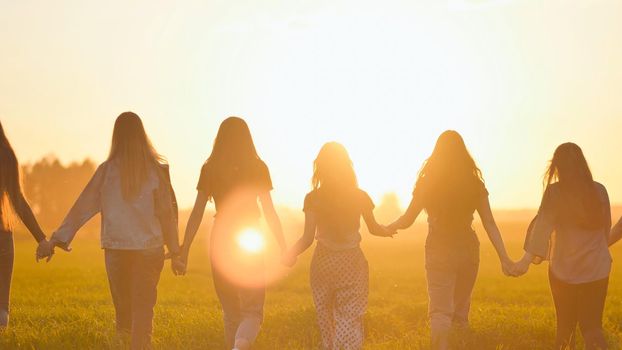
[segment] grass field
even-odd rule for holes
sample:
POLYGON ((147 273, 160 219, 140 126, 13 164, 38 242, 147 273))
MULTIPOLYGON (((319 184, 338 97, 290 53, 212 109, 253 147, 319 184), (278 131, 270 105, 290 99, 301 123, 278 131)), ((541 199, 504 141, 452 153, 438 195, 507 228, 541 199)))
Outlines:
MULTIPOLYGON (((114 315, 105 275, 102 252, 94 238, 78 238, 71 253, 58 252, 50 264, 34 263, 34 242, 20 232, 16 245, 16 260, 13 280, 11 326, 0 337, 0 349, 121 349, 127 346, 124 340, 116 337, 114 330, 114 315)), ((401 233, 393 239, 383 239, 366 235, 364 239, 364 250, 370 263, 370 302, 366 319, 366 349, 424 349, 428 347, 427 299, 423 260, 424 226, 418 225, 414 229, 401 233)), ((453 341, 456 349, 550 349, 553 343, 555 318, 544 265, 533 268, 527 276, 517 279, 503 276, 490 243, 484 237, 482 241, 480 274, 474 292, 471 316, 472 328, 468 333, 456 334, 453 341)), ((174 278, 167 263, 161 279, 155 320, 154 343, 156 349, 223 349, 221 314, 211 281, 205 245, 198 241, 191 257, 188 276, 174 278)), ((310 249, 299 261, 298 265, 283 279, 269 288, 263 329, 255 349, 312 349, 317 347, 319 338, 308 280, 310 249)), ((622 258, 622 246, 613 250, 615 259, 604 322, 611 349, 622 348, 622 274, 616 258, 622 258)), ((522 234, 526 223, 501 223, 501 228, 513 258, 518 258, 521 253, 522 234)))

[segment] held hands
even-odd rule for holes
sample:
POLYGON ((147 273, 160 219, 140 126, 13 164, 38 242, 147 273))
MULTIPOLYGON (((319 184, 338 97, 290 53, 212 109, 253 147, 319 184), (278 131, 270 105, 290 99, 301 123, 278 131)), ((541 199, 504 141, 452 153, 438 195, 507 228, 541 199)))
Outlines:
POLYGON ((380 232, 379 236, 385 237, 389 237, 393 238, 394 235, 397 234, 397 230, 393 227, 390 225, 380 225, 382 231, 380 232))
POLYGON ((507 257, 501 258, 502 269, 504 274, 507 276, 515 277, 519 277, 525 274, 529 269, 530 265, 534 259, 526 254, 520 261, 514 262, 507 257))
POLYGON ((297 256, 288 251, 287 251, 283 253, 282 252, 281 260, 281 264, 285 266, 290 268, 294 266, 296 264, 297 260, 297 256))
POLYGON ((531 262, 532 259, 525 255, 522 259, 515 263, 514 264, 513 272, 512 276, 518 277, 524 275, 529 269, 531 262))
POLYGON ((49 262, 52 258, 53 254, 55 253, 54 250, 55 244, 54 246, 53 242, 46 240, 48 239, 44 239, 40 241, 36 250, 36 259, 37 263, 40 260, 46 259, 46 262, 49 262))
POLYGON ((171 268, 175 276, 182 276, 186 274, 187 270, 188 251, 182 246, 177 254, 173 254, 169 252, 165 255, 165 259, 171 258, 171 268))
POLYGON ((178 276, 182 276, 186 274, 186 263, 183 257, 178 255, 176 256, 171 257, 171 268, 172 270, 174 275, 178 276))
POLYGON ((505 276, 515 276, 514 273, 514 263, 508 256, 504 256, 500 258, 502 270, 505 276))

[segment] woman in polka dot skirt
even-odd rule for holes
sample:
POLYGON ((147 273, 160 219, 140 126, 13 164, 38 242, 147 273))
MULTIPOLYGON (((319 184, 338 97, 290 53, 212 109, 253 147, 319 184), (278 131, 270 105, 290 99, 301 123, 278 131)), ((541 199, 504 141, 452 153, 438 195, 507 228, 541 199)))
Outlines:
POLYGON ((304 234, 284 257, 284 265, 293 266, 297 256, 306 250, 316 238, 318 242, 311 263, 311 286, 321 335, 322 347, 327 350, 362 349, 364 336, 362 319, 367 307, 368 291, 368 266, 367 261, 359 245, 361 238, 359 231, 361 215, 363 217, 370 233, 377 236, 392 236, 393 232, 388 231, 377 223, 372 212, 374 205, 368 194, 359 188, 351 160, 345 148, 340 143, 330 142, 323 146, 314 162, 314 171, 312 179, 313 190, 307 194, 304 203, 305 221, 304 234))

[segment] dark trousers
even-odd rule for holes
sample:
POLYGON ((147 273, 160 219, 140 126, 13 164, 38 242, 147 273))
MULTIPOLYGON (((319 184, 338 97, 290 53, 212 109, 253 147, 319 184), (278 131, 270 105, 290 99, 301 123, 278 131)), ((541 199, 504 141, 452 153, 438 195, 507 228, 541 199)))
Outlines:
POLYGON ((608 278, 603 279, 592 282, 579 284, 568 284, 558 279, 549 271, 549 280, 556 310, 557 324, 556 349, 575 349, 575 331, 578 323, 585 342, 585 347, 587 350, 596 349, 607 349, 607 344, 603 333, 602 324, 602 319, 608 285, 608 278))
POLYGON ((4 232, 0 231, 0 310, 9 311, 9 305, 10 289, 13 269, 14 255, 13 235, 9 232, 4 232))
POLYGON ((118 331, 131 333, 131 349, 147 349, 151 348, 152 323, 154 314, 154 308, 157 298, 157 287, 164 262, 164 252, 163 247, 153 249, 139 250, 123 250, 105 249, 105 261, 109 284, 116 314, 116 326, 118 331))

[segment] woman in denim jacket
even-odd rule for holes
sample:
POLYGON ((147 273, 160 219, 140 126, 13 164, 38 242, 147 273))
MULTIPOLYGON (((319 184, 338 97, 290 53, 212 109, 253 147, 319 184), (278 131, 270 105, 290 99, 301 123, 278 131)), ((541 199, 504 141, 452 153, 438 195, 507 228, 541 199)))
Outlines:
POLYGON ((131 333, 131 349, 150 348, 152 328, 153 312, 157 296, 157 286, 165 257, 163 245, 167 244, 172 260, 173 273, 177 274, 185 268, 179 256, 179 249, 177 223, 177 208, 168 173, 168 166, 163 163, 163 159, 154 149, 146 134, 140 118, 132 112, 124 112, 115 121, 110 154, 107 160, 100 165, 59 228, 52 234, 49 255, 53 254, 53 247, 57 246, 67 251, 78 230, 91 218, 98 213, 102 213, 101 228, 101 245, 105 252, 105 264, 116 314, 117 331, 131 333))

